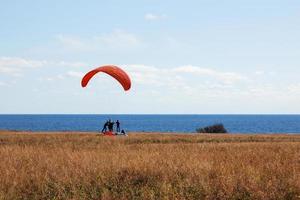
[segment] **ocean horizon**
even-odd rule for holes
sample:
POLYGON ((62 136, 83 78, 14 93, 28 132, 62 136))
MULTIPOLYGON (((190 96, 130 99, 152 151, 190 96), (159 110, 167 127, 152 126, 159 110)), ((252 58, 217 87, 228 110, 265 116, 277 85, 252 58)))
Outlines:
POLYGON ((196 132, 196 129, 218 123, 222 123, 228 131, 230 133, 247 133, 251 134, 262 133, 268 134, 291 133, 291 134, 300 133, 300 115, 296 114, 291 115, 285 114, 274 115, 264 114, 180 114, 103 114, 99 115, 95 114, 0 114, 0 130, 29 131, 48 131, 52 132, 59 131, 77 131, 96 132, 101 131, 106 120, 110 119, 114 121, 119 120, 121 123, 121 128, 128 132, 157 132, 192 133, 196 132))

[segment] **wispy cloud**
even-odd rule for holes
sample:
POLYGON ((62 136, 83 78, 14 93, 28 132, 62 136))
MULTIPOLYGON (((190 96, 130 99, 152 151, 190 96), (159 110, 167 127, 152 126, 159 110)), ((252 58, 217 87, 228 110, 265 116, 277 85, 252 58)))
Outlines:
POLYGON ((288 91, 295 94, 300 94, 300 83, 292 83, 294 84, 290 84, 287 88, 288 91))
POLYGON ((66 48, 70 48, 79 51, 86 51, 90 49, 91 47, 86 43, 88 43, 87 41, 83 41, 81 38, 73 36, 61 35, 57 35, 56 38, 61 44, 62 46, 66 48))
POLYGON ((238 73, 230 72, 225 72, 202 67, 194 66, 181 66, 170 68, 164 68, 151 66, 139 65, 126 65, 125 67, 129 72, 132 76, 135 81, 142 84, 153 84, 159 86, 166 85, 177 89, 180 84, 182 87, 193 87, 193 84, 197 85, 210 83, 210 85, 218 85, 223 84, 229 85, 249 80, 249 78, 245 76, 238 73))
POLYGON ((226 72, 218 71, 213 69, 200 67, 188 65, 189 66, 183 66, 175 68, 174 67, 174 71, 179 72, 192 74, 197 76, 201 76, 203 79, 203 76, 208 76, 215 79, 227 84, 231 84, 240 81, 244 81, 249 80, 248 78, 243 75, 233 72, 226 72))
POLYGON ((130 47, 139 45, 141 42, 139 38, 135 35, 122 30, 116 30, 109 34, 104 34, 99 36, 95 36, 94 39, 95 41, 100 43, 101 45, 102 43, 111 47, 116 47, 123 46, 130 47))
POLYGON ((87 63, 81 62, 77 62, 61 61, 47 61, 48 65, 60 66, 61 67, 76 68, 83 67, 87 65, 87 63))
POLYGON ((146 15, 145 13, 144 19, 150 21, 152 21, 164 19, 166 18, 166 15, 164 14, 159 14, 147 13, 146 15))
MULTIPOLYGON (((126 71, 127 71, 132 80, 134 91, 140 92, 141 91, 156 91, 157 94, 164 96, 168 91, 179 92, 179 91, 190 94, 211 90, 217 91, 230 90, 235 88, 235 84, 248 82, 249 78, 237 73, 220 71, 202 67, 194 66, 161 67, 142 65, 119 65, 126 71)), ((64 72, 59 74, 55 74, 51 77, 47 76, 46 80, 54 80, 63 79, 66 81, 70 78, 75 78, 79 80, 83 77, 86 71, 81 69, 69 70, 66 67, 64 72)), ((96 80, 103 82, 103 81, 109 84, 112 80, 107 76, 101 76, 101 78, 96 80)))
MULTIPOLYGON (((213 108, 217 105, 228 108, 227 112, 234 110, 236 106, 232 106, 232 101, 233 103, 246 108, 246 111, 250 110, 256 106, 261 106, 261 110, 266 106, 272 111, 271 101, 276 105, 285 105, 289 102, 297 102, 300 97, 300 86, 297 80, 291 80, 287 82, 274 82, 264 75, 257 76, 255 70, 246 74, 238 71, 229 71, 216 68, 203 67, 195 65, 167 66, 157 66, 137 64, 132 65, 124 64, 119 64, 129 75, 132 80, 132 90, 127 93, 123 93, 118 82, 114 80, 109 76, 104 74, 100 74, 95 77, 87 89, 83 90, 80 86, 80 81, 83 76, 90 68, 91 64, 79 62, 43 60, 37 60, 21 58, 9 58, 1 59, 0 72, 1 76, 4 70, 5 74, 16 73, 24 73, 24 76, 20 79, 13 79, 18 82, 13 83, 11 77, 0 76, 0 85, 3 91, 6 87, 19 89, 19 87, 29 88, 33 86, 32 82, 37 81, 38 84, 34 83, 35 90, 31 95, 48 95, 49 99, 55 98, 58 93, 62 94, 67 99, 74 93, 80 98, 86 95, 91 95, 90 97, 98 100, 103 98, 103 91, 110 93, 116 93, 125 101, 132 101, 141 102, 141 104, 147 103, 158 108, 163 107, 169 107, 170 111, 177 108, 176 112, 195 112, 196 107, 198 112, 202 112, 209 104, 213 108), (249 103, 250 98, 256 100, 249 103), (30 70, 35 73, 25 73, 30 70), (254 106, 248 109, 249 104, 254 106)), ((143 106, 133 112, 144 112, 143 106)), ((209 110, 210 108, 206 111, 213 112, 221 112, 218 110, 209 110)), ((264 74, 268 74, 267 69, 264 74)), ((161 111, 156 112, 165 112, 165 110, 161 111)))
POLYGON ((8 84, 1 81, 0 82, 0 86, 7 86, 8 84))
POLYGON ((24 70, 28 69, 37 68, 41 67, 46 64, 46 61, 41 60, 37 60, 27 59, 16 57, 0 57, 0 73, 16 76, 20 76, 24 70))
POLYGON ((84 74, 83 72, 73 71, 68 71, 66 74, 71 77, 82 78, 84 74))
POLYGON ((11 67, 28 68, 34 68, 43 66, 46 62, 46 61, 41 60, 37 60, 27 59, 16 57, 0 57, 0 67, 7 67, 7 68, 11 67))
POLYGON ((13 76, 21 76, 25 71, 39 69, 43 67, 51 66, 54 67, 59 67, 76 68, 85 66, 86 64, 82 62, 75 62, 61 61, 57 61, 37 60, 24 58, 16 57, 0 57, 0 73, 13 76))
POLYGON ((121 30, 117 29, 119 30, 114 30, 113 32, 89 37, 81 37, 66 35, 61 34, 61 35, 56 36, 56 38, 62 46, 64 48, 68 50, 76 51, 80 51, 84 52, 89 51, 95 51, 113 49, 121 49, 119 48, 128 49, 137 47, 142 44, 141 43, 141 39, 140 39, 135 35, 131 33, 121 30))
MULTIPOLYGON (((179 97, 183 94, 189 94, 195 96, 196 94, 218 96, 237 96, 241 95, 248 96, 272 96, 285 94, 285 96, 292 96, 292 94, 300 94, 300 88, 299 84, 290 82, 280 87, 277 85, 269 85, 264 81, 261 83, 256 83, 255 79, 264 77, 257 77, 257 73, 247 74, 243 74, 236 72, 218 70, 214 68, 203 67, 191 65, 185 65, 172 67, 168 67, 145 65, 119 65, 129 73, 133 83, 133 89, 138 92, 142 91, 146 93, 153 94, 153 90, 158 95, 165 96, 171 93, 175 96, 179 97)), ((14 76, 21 75, 27 70, 44 70, 52 73, 44 73, 37 79, 40 81, 51 81, 62 80, 66 83, 69 81, 80 80, 88 69, 84 67, 89 66, 87 63, 79 62, 59 61, 37 60, 14 57, 0 57, 0 73, 14 76), (51 70, 55 68, 60 70, 51 70)), ((101 82, 110 83, 111 79, 107 76, 101 76, 101 82)), ((3 86, 8 85, 1 80, 0 85, 3 86)))
POLYGON ((254 73, 259 76, 261 76, 265 74, 265 72, 261 70, 257 70, 259 71, 255 71, 254 73))

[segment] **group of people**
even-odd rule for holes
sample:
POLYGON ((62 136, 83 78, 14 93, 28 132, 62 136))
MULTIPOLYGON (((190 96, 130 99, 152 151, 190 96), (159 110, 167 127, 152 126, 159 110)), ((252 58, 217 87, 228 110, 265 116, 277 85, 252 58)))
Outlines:
POLYGON ((106 131, 113 132, 114 132, 114 125, 116 125, 116 129, 115 129, 117 133, 120 133, 125 135, 126 134, 125 131, 120 129, 120 123, 118 119, 116 122, 110 120, 110 119, 108 120, 104 123, 103 128, 101 132, 104 133, 108 132, 106 131))

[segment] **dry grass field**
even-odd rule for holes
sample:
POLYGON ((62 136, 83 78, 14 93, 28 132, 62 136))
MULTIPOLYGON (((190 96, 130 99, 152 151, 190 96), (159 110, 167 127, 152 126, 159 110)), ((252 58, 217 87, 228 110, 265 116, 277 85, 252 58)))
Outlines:
POLYGON ((78 133, 59 133, 51 134, 43 133, 35 134, 23 132, 12 132, 0 131, 0 199, 120 199, 300 199, 300 135, 208 135, 132 134, 127 137, 107 137, 94 134, 78 133))

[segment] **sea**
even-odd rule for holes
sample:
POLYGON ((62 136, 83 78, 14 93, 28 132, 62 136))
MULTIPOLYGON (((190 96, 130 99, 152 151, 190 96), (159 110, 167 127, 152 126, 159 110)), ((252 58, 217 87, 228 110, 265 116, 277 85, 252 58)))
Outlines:
POLYGON ((106 120, 110 119, 114 121, 119 120, 121 123, 121 128, 128 132, 161 132, 192 133, 196 132, 196 129, 218 123, 222 123, 229 133, 246 133, 250 134, 261 133, 269 134, 290 133, 300 133, 300 115, 114 115, 107 114, 103 115, 31 115, 0 115, 0 130, 31 131, 48 131, 52 132, 59 131, 74 131, 97 132, 101 130, 106 120))

